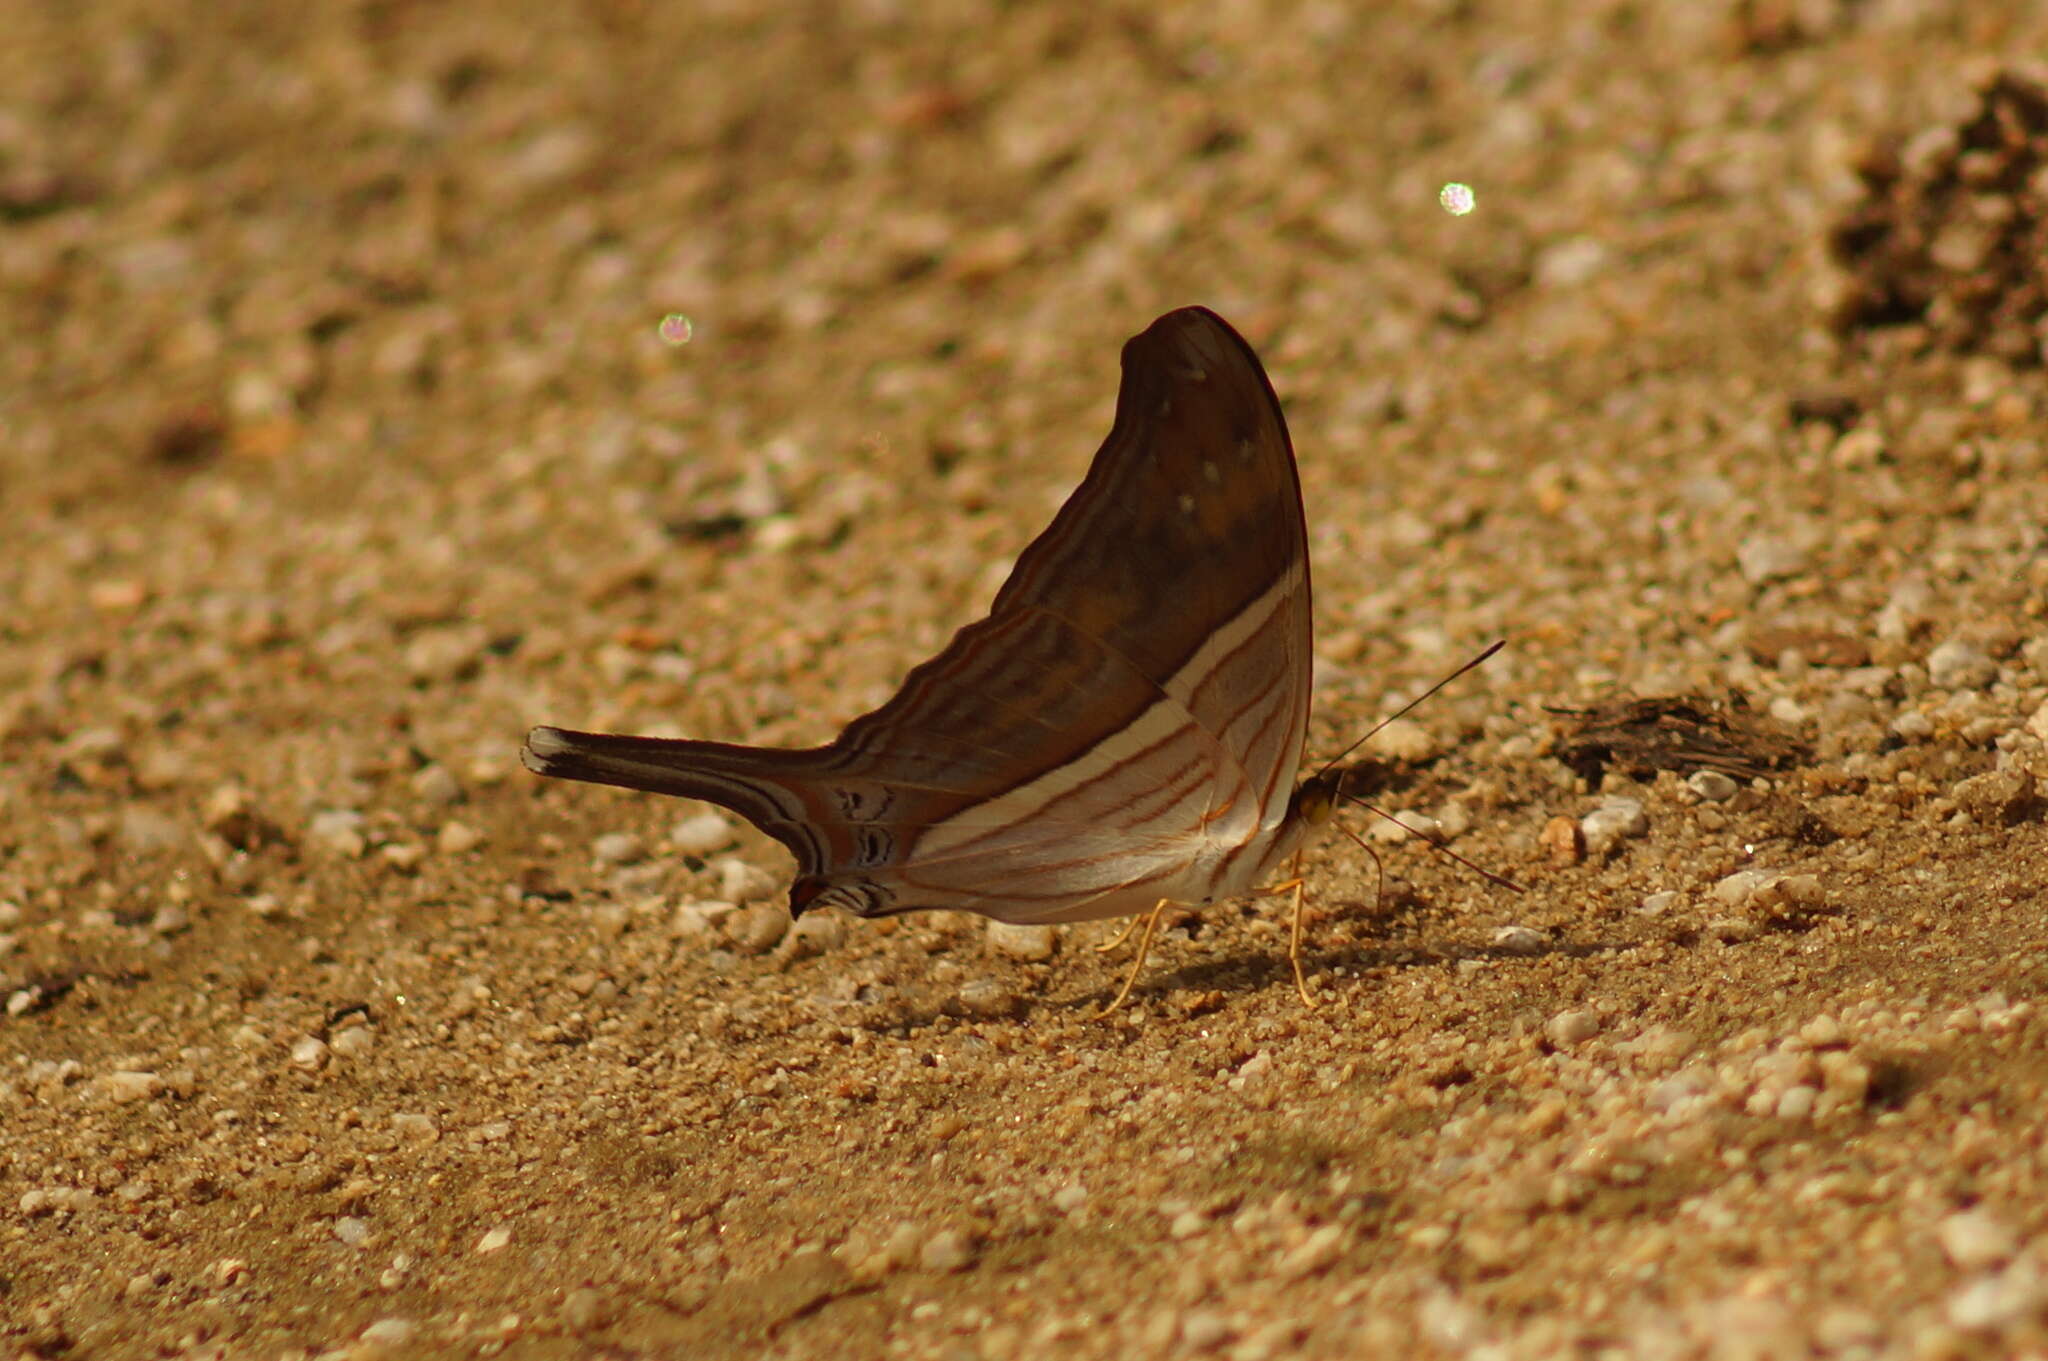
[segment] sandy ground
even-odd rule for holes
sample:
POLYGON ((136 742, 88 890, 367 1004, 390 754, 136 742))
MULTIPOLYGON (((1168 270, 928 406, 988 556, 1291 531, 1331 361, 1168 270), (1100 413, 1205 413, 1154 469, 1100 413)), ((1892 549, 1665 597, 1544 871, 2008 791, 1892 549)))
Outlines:
POLYGON ((951 5, 31 5, 0 5, 0 1188, 0 1345, 20 1355, 1037 1356, 2000 1356, 2048 1349, 2048 848, 2037 781, 2048 774, 2048 481, 2039 321, 2044 128, 1993 68, 2048 43, 2041 5, 1920 0, 1138 7, 951 5), (1294 425, 1315 551, 1318 677, 1312 754, 1329 754, 1495 636, 1509 649, 1393 732, 1380 797, 1528 889, 1512 895, 1357 814, 1389 877, 1343 837, 1310 855, 1312 1012, 1295 997, 1274 902, 1232 903, 1177 922, 1118 1017, 1090 1020, 1125 968, 1098 926, 1018 939, 947 917, 784 924, 779 847, 696 806, 531 779, 515 752, 533 722, 793 744, 826 739, 976 613, 1107 430, 1121 339, 1185 302, 1215 306, 1260 346, 1294 425), (1664 750, 1639 723, 1603 766, 1565 710, 1684 695, 1703 728, 1664 750), (1772 760, 1701 773, 1700 731, 1772 760), (1477 191, 1469 215, 1438 206, 1448 181, 1477 191))

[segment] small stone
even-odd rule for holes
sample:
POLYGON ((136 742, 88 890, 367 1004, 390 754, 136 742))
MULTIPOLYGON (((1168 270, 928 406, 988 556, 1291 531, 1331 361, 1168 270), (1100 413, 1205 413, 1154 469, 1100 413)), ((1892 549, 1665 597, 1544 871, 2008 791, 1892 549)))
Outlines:
POLYGON ((1907 741, 1923 741, 1932 736, 1935 730, 1933 721, 1927 714, 1917 710, 1908 710, 1895 717, 1889 725, 1890 731, 1895 735, 1907 741))
POLYGON ((1742 907, 1747 905, 1765 885, 1775 880, 1776 876, 1773 872, 1755 869, 1735 871, 1716 883, 1711 891, 1716 899, 1731 907, 1742 907))
POLYGON ((414 1336, 416 1329, 414 1324, 408 1320, 396 1317, 388 1317, 372 1323, 358 1336, 360 1341, 373 1347, 395 1349, 403 1347, 414 1336))
POLYGON ((402 873, 411 873, 422 863, 426 855, 425 847, 418 843, 390 843, 380 848, 379 858, 396 870, 402 873))
POLYGON ((496 1253, 510 1244, 512 1236, 509 1230, 499 1226, 485 1232, 477 1242, 475 1252, 480 1255, 496 1253))
POLYGON ((1040 962, 1050 959, 1056 951, 1058 938, 1057 927, 1040 924, 1017 924, 991 920, 986 924, 985 935, 988 945, 994 953, 1025 962, 1040 962))
POLYGON ((1189 1350, 1202 1351, 1213 1350, 1235 1336, 1235 1330, 1226 1318, 1213 1310, 1191 1309, 1178 1318, 1177 1329, 1181 1341, 1189 1350))
POLYGON ((1541 932, 1524 925, 1507 925, 1499 928, 1493 933, 1492 942, 1495 948, 1507 954, 1519 956, 1531 956, 1541 953, 1549 944, 1548 937, 1541 932))
POLYGON ((369 1028, 359 1025, 345 1027, 334 1034, 330 1042, 331 1053, 347 1059, 354 1060, 366 1056, 374 1047, 374 1035, 369 1028))
POLYGON ((1367 745, 1373 751, 1389 759, 1411 763, 1427 761, 1440 753, 1441 746, 1430 732, 1420 724, 1410 719, 1395 719, 1382 726, 1367 745))
POLYGON ((107 1075, 102 1081, 109 1098, 114 1102, 124 1104, 154 1098, 164 1090, 164 1083, 157 1073, 142 1071, 119 1071, 107 1075))
POLYGON ((353 810, 326 810, 316 814, 310 821, 305 836, 306 845, 317 851, 341 859, 358 859, 366 852, 367 842, 362 830, 364 819, 360 812, 353 810))
POLYGON ((602 835, 592 843, 591 851, 593 858, 601 864, 619 866, 636 864, 646 858, 647 850, 645 843, 638 835, 630 832, 615 832, 602 835))
POLYGON ((359 1217, 345 1216, 336 1219, 332 1226, 333 1235, 339 1240, 351 1246, 361 1247, 370 1238, 370 1227, 367 1221, 359 1217))
POLYGON ((1637 799, 1616 796, 1607 799, 1597 808, 1581 818, 1580 827, 1587 854, 1596 856, 1607 855, 1624 839, 1642 835, 1649 827, 1643 804, 1637 799))
POLYGON ((468 824, 452 819, 441 825, 436 835, 436 850, 443 855, 462 855, 474 850, 484 841, 482 833, 468 824))
POLYGON ((571 1329, 582 1332, 604 1326, 609 1320, 611 1312, 605 1297, 596 1290, 588 1287, 580 1287, 570 1291, 564 1299, 562 1307, 562 1319, 571 1329))
POLYGON ((1063 1187, 1054 1194, 1052 1203, 1061 1213, 1072 1214, 1085 1207, 1088 1200, 1088 1194, 1084 1186, 1077 1184, 1070 1184, 1063 1187))
POLYGON ((926 1270, 948 1272, 958 1271, 967 1268, 975 1259, 975 1246, 967 1234, 955 1229, 944 1229, 932 1235, 923 1242, 919 1252, 919 1262, 926 1270))
POLYGON ((2028 732, 2044 742, 2048 742, 2048 700, 2036 708, 2027 721, 2026 727, 2028 732))
POLYGON ((1545 1027, 1545 1035, 1558 1047, 1568 1047, 1584 1042, 1599 1033, 1600 1025, 1598 1017, 1588 1010, 1567 1010, 1552 1017, 1545 1027))
POLYGON ((1756 533, 1743 539, 1736 549, 1737 565, 1743 576, 1754 585, 1796 575, 1807 567, 1809 556, 1806 550, 1786 537, 1756 533))
POLYGON ((130 806, 120 812, 117 833, 124 848, 139 855, 172 850, 184 839, 184 832, 176 820, 157 810, 141 806, 130 806))
POLYGON ((1174 1217, 1169 1225, 1169 1235, 1177 1240, 1184 1240, 1196 1237, 1206 1232, 1209 1226, 1209 1219, 1198 1211, 1190 1209, 1181 1212, 1174 1217))
POLYGON ((1775 1114, 1780 1120, 1804 1120, 1812 1114, 1819 1093, 1815 1087, 1799 1084, 1788 1088, 1781 1093, 1776 1101, 1775 1114))
POLYGON ((329 1060, 330 1048, 324 1041, 312 1036, 304 1036, 293 1042, 288 1059, 293 1067, 306 1072, 316 1072, 325 1067, 329 1060))
POLYGON ((711 867, 719 881, 719 898, 741 905, 757 902, 775 895, 777 887, 775 878, 763 869, 737 857, 726 857, 714 863, 711 867))
POLYGON ((725 936, 742 952, 755 955, 766 954, 777 946, 788 932, 791 923, 787 912, 777 905, 761 903, 734 911, 724 919, 725 936))
POLYGON ((422 1113, 398 1113, 391 1118, 392 1129, 400 1138, 410 1143, 423 1144, 438 1141, 439 1130, 432 1118, 422 1113))
POLYGON ((958 1006, 963 1014, 980 1019, 999 1019, 1018 1016, 1024 1009, 1024 998, 996 979, 978 978, 969 980, 962 985, 957 995, 958 1006))
POLYGON ((700 858, 731 845, 736 837, 734 827, 728 819, 715 811, 707 811, 678 822, 669 832, 669 842, 676 852, 685 856, 700 858))
POLYGON ((460 801, 463 797, 461 786, 452 773, 443 765, 431 763, 414 772, 409 783, 415 796, 429 803, 440 805, 450 805, 460 801))
POLYGON ((1586 850, 1584 833, 1578 820, 1559 815, 1548 820, 1539 834, 1537 841, 1538 851, 1553 865, 1562 867, 1578 864, 1584 859, 1586 850))
POLYGON ((1342 1253, 1346 1234, 1341 1224, 1329 1224, 1320 1227, 1310 1234, 1306 1240, 1283 1257, 1276 1267, 1276 1274, 1283 1279, 1297 1279, 1323 1270, 1335 1262, 1342 1253))
POLYGON ((1676 891, 1665 890, 1647 895, 1640 903, 1637 910, 1644 915, 1661 915, 1676 907, 1681 897, 1676 891))
POLYGON ((1944 1253, 1958 1270, 1975 1271, 2001 1264, 2011 1259, 2019 1250, 2019 1241, 2012 1228, 1982 1205, 1970 1210, 1950 1215, 1936 1226, 1935 1235, 1944 1253))
POLYGON ((1974 644, 1958 639, 1952 639, 1934 648, 1927 657, 1928 678, 1937 687, 1949 690, 1980 690, 1997 678, 1998 666, 1988 654, 1974 644))
MULTIPOLYGON (((848 938, 846 918, 839 912, 818 911, 810 913, 799 919, 789 929, 784 941, 790 958, 802 958, 826 954, 842 947, 848 938)), ((780 914, 781 908, 766 906, 780 914)))
POLYGON ((1723 772, 1712 770, 1698 770, 1687 778, 1686 785, 1702 801, 1715 803, 1724 802, 1735 795, 1740 787, 1737 781, 1723 772))
POLYGON ((1986 772, 1960 781, 1951 788, 1950 796, 1980 824, 1995 827, 2011 826, 2027 820, 2039 808, 2034 779, 2021 770, 2007 769, 1986 772))

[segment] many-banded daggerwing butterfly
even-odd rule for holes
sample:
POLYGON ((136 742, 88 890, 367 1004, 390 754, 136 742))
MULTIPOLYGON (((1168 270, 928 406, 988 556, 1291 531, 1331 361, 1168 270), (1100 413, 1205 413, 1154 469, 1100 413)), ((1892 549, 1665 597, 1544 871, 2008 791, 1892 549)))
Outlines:
POLYGON ((941 654, 913 669, 896 695, 820 748, 793 750, 533 728, 521 756, 535 773, 709 800, 741 815, 795 854, 792 914, 831 904, 868 918, 922 909, 963 909, 1010 923, 1070 922, 1153 911, 1169 902, 1201 904, 1250 892, 1331 810, 1339 775, 1326 771, 1295 787, 1310 702, 1311 592, 1304 515, 1293 454, 1279 403, 1252 348, 1214 313, 1194 306, 1168 313, 1126 344, 1114 425, 1081 485, 1023 554, 984 618, 961 629, 941 654))

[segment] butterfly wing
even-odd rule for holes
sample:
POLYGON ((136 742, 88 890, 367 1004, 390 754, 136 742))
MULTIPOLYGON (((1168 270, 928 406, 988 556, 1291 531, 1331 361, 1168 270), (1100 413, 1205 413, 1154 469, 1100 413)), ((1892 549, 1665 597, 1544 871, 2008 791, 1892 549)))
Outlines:
POLYGON ((1298 481, 1280 407, 1252 350, 1214 313, 1192 307, 1167 314, 1126 345, 1115 423, 1082 484, 1020 559, 985 618, 962 629, 939 655, 913 669, 895 696, 822 748, 796 751, 535 729, 523 755, 536 772, 702 798, 729 807, 790 848, 800 865, 792 909, 834 903, 868 916, 920 908, 960 908, 1007 920, 1066 920, 1143 910, 1160 897, 1205 898, 1256 874, 1285 817, 1308 715, 1310 604, 1306 539, 1298 481))

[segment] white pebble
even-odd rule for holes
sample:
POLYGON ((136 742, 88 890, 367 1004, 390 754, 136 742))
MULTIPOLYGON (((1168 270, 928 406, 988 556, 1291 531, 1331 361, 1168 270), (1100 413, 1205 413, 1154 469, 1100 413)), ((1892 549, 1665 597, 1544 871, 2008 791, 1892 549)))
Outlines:
POLYGON ((484 839, 482 833, 469 825, 460 821, 451 819, 440 827, 436 836, 436 849, 444 855, 463 855, 477 848, 484 839))
POLYGON ((362 813, 352 810, 326 810, 314 815, 309 823, 305 836, 305 843, 315 850, 338 858, 349 859, 361 858, 367 848, 367 841, 361 829, 364 821, 362 813))
MULTIPOLYGON (((816 911, 798 919, 788 930, 786 940, 790 957, 800 958, 825 954, 843 947, 848 935, 847 921, 841 913, 833 911, 816 911)), ((769 909, 780 915, 782 909, 771 905, 769 909)))
POLYGON ((1764 886, 1774 881, 1776 877, 1774 872, 1755 869, 1749 869, 1734 872, 1713 885, 1712 893, 1717 900, 1731 907, 1741 907, 1750 902, 1764 886))
POLYGON ((2018 1250, 2018 1239, 2010 1227, 1983 1206, 1946 1216, 1935 1228, 1936 1238, 1950 1262, 1960 1270, 1973 1271, 2000 1264, 2012 1258, 2018 1250))
POLYGON ((1632 798, 1613 796, 1604 800, 1600 806, 1582 818, 1580 825, 1588 854, 1597 856, 1609 852, 1623 839, 1642 835, 1649 827, 1642 802, 1632 798))
POLYGON ((362 1246, 370 1237, 370 1227, 367 1221, 358 1217, 347 1216, 336 1219, 332 1226, 332 1232, 337 1239, 351 1246, 362 1246))
POLYGON ((1014 1016, 1023 1010, 1023 999, 1000 981, 987 978, 968 979, 960 988, 957 998, 961 1011, 969 1016, 981 1019, 999 1019, 1014 1016))
POLYGON ((368 1027, 353 1024, 335 1033, 330 1043, 330 1047, 333 1053, 347 1059, 358 1059, 368 1054, 374 1048, 374 1035, 368 1027))
POLYGON ((1346 1230, 1342 1224, 1327 1224, 1316 1229, 1305 1241, 1282 1258, 1276 1268, 1276 1274, 1283 1279, 1295 1279, 1321 1271, 1336 1261, 1343 1251, 1346 1230))
POLYGON ((615 832, 602 835, 593 842, 591 850, 594 859, 605 865, 632 865, 646 858, 647 851, 644 841, 636 834, 629 832, 615 832))
POLYGON ((669 842, 678 854, 694 857, 702 857, 732 844, 735 835, 732 823, 725 816, 713 811, 707 811, 678 822, 669 832, 669 842))
POLYGON ((1979 647, 1959 639, 1952 639, 1934 648, 1928 655, 1926 664, 1931 682, 1942 689, 1978 690, 1997 678, 1997 663, 1979 647))
POLYGON ((779 945, 791 926, 787 911, 775 904, 757 904, 733 912, 724 919, 724 928, 728 939, 742 952, 756 955, 765 954, 779 945))
POLYGON ((476 1245, 475 1252, 481 1255, 498 1252, 509 1244, 512 1236, 510 1230, 500 1227, 489 1230, 482 1235, 476 1245))
POLYGON ((459 783, 451 772, 443 765, 433 762, 414 772, 409 783, 415 796, 429 803, 443 805, 453 804, 461 800, 463 792, 459 783))
POLYGON ((1591 1038, 1599 1032, 1600 1026, 1599 1018, 1589 1011, 1581 1010, 1567 1010, 1552 1017, 1545 1027, 1546 1036, 1555 1044, 1561 1047, 1575 1045, 1591 1038))
POLYGON ((1686 786, 1703 801, 1719 803, 1732 798, 1739 790, 1738 782, 1723 772, 1712 770, 1698 770, 1686 779, 1686 786))
POLYGON ((1053 1206, 1063 1213, 1075 1213, 1086 1205, 1089 1196, 1084 1186, 1077 1184, 1069 1184, 1056 1192, 1053 1197, 1053 1206))
POLYGON ((1778 1118, 1786 1120, 1804 1120, 1812 1114, 1819 1092, 1812 1086, 1802 1084, 1787 1088, 1778 1097, 1774 1111, 1778 1118))
POLYGON ((1235 1330, 1225 1317, 1213 1310, 1191 1309, 1178 1319, 1177 1330, 1184 1345, 1191 1350, 1204 1351, 1217 1348, 1235 1335, 1235 1330))
POLYGON ((1737 565, 1744 577, 1754 584, 1795 575, 1806 568, 1808 552, 1787 538, 1759 534, 1746 537, 1736 548, 1737 565))
POLYGON ((416 1330, 414 1324, 408 1320, 396 1317, 388 1317, 370 1324, 360 1335, 360 1341, 374 1347, 387 1348, 401 1347, 412 1338, 416 1330))
POLYGON ((154 1098, 164 1090, 164 1083, 156 1073, 143 1071, 122 1071, 109 1074, 101 1080, 109 1097, 116 1103, 127 1103, 154 1098))
POLYGON ((1640 904, 1637 910, 1646 915, 1660 915, 1673 909, 1679 903, 1679 895, 1676 891, 1664 890, 1647 895, 1640 904))
POLYGON ((1395 719, 1382 727, 1367 745, 1373 751, 1390 759, 1414 763, 1428 760, 1438 754, 1441 748, 1434 736, 1420 724, 1411 719, 1395 719))
POLYGON ((329 1046, 317 1037, 303 1036, 292 1043, 289 1059, 292 1066, 306 1072, 314 1072, 326 1067, 330 1052, 329 1046))
POLYGON ((1528 956, 1540 953, 1548 944, 1548 938, 1541 932, 1524 925, 1508 925, 1499 928, 1493 933, 1492 942, 1496 948, 1513 955, 1528 956))
POLYGON ((995 953, 1022 961, 1037 962, 1049 959, 1054 955, 1057 945, 1057 927, 1039 924, 1017 924, 991 920, 986 925, 985 932, 988 945, 995 953))
POLYGON ((429 1116, 418 1113, 400 1113, 393 1116, 391 1122, 393 1131, 408 1142, 417 1143, 431 1143, 438 1140, 439 1132, 435 1123, 429 1116))
POLYGON ((776 881, 768 872, 737 857, 725 857, 711 866, 719 881, 718 895, 722 899, 743 905, 771 897, 776 893, 776 881))
POLYGON ((927 1270, 951 1272, 961 1270, 972 1264, 975 1258, 974 1245, 967 1235, 956 1229, 943 1229, 924 1240, 919 1253, 920 1264, 927 1270))

